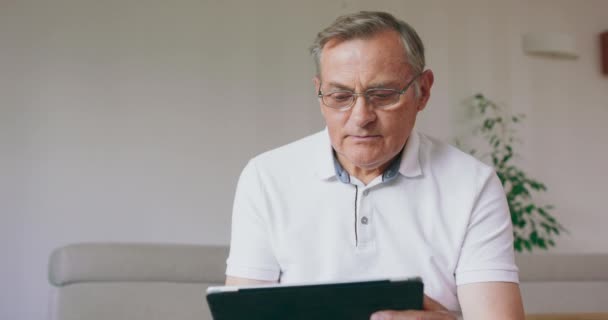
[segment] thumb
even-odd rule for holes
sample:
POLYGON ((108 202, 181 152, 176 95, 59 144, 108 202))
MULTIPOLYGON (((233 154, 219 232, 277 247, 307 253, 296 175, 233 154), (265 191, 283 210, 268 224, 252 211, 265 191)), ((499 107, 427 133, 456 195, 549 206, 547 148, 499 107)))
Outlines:
POLYGON ((434 311, 448 311, 448 309, 435 300, 425 295, 423 301, 423 310, 434 311))

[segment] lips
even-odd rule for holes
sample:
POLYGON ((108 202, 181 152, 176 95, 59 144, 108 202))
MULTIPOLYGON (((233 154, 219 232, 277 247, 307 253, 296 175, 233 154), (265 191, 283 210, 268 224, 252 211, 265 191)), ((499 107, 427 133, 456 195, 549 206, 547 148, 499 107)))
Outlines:
POLYGON ((356 141, 373 141, 373 140, 381 138, 381 135, 350 135, 349 137, 355 140, 356 141))

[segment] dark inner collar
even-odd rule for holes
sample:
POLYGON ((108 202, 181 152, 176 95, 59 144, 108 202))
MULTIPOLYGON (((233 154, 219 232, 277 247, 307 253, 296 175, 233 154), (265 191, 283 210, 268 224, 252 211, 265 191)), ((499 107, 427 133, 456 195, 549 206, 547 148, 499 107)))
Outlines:
MULTIPOLYGON (((382 175, 382 182, 386 182, 390 181, 394 179, 398 176, 401 160, 405 146, 398 154, 397 156, 392 159, 390 164, 387 168, 382 175)), ((336 176, 341 182, 346 184, 350 184, 350 177, 349 173, 345 170, 338 160, 335 150, 332 148, 334 166, 335 170, 336 176)))

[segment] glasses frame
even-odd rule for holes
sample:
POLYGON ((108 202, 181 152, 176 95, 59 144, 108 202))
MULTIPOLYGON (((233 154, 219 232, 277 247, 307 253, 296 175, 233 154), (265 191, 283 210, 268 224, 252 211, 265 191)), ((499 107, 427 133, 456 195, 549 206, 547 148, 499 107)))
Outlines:
POLYGON ((363 92, 359 93, 353 91, 345 90, 341 90, 329 92, 324 94, 321 89, 322 83, 320 83, 317 95, 323 104, 324 105, 329 108, 335 110, 345 111, 351 109, 355 105, 356 101, 359 96, 364 96, 367 102, 369 99, 369 92, 376 90, 391 91, 399 94, 397 99, 394 103, 388 104, 380 107, 372 106, 376 109, 382 109, 387 108, 393 105, 399 101, 401 97, 423 72, 419 73, 410 80, 402 90, 398 90, 390 88, 375 88, 369 89, 363 92), (352 94, 354 98, 353 98, 351 103, 342 107, 332 107, 327 105, 324 100, 324 97, 339 92, 347 92, 352 94))

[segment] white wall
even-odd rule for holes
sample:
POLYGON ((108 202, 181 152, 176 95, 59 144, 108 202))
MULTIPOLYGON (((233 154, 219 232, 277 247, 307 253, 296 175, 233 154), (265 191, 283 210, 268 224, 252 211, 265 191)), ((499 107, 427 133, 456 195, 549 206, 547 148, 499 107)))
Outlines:
POLYGON ((604 140, 608 132, 608 77, 600 75, 598 33, 608 28, 608 0, 463 1, 383 0, 370 5, 365 1, 153 1, 1 0, 0 7, 0 235, 1 319, 45 319, 47 297, 46 262, 52 248, 79 241, 142 241, 151 242, 228 243, 232 193, 241 168, 253 155, 320 129, 323 125, 311 81, 313 67, 306 50, 317 32, 339 14, 364 9, 388 10, 415 25, 427 45, 429 65, 435 72, 436 82, 431 103, 418 122, 423 131, 448 140, 462 131, 460 101, 479 90, 508 107, 529 114, 523 133, 522 164, 551 189, 543 199, 558 207, 555 213, 571 233, 559 239, 556 252, 608 252, 604 228, 608 221, 603 200, 608 152, 604 140), (574 35, 582 56, 573 62, 525 56, 520 49, 520 35, 529 31, 560 31, 574 35))

